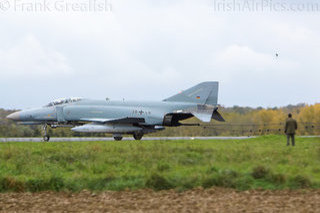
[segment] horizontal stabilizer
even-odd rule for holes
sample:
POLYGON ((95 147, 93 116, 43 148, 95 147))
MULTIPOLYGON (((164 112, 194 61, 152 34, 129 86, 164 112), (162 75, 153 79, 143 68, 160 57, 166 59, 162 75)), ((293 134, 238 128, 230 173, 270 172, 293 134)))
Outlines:
POLYGON ((215 121, 225 122, 225 121, 223 117, 221 115, 217 110, 218 109, 214 110, 214 111, 212 115, 212 119, 217 120, 215 121))
POLYGON ((179 110, 173 113, 178 113, 191 114, 203 122, 207 122, 208 123, 213 119, 218 121, 223 122, 225 121, 218 111, 218 108, 210 105, 196 105, 198 106, 194 107, 184 110, 179 110))

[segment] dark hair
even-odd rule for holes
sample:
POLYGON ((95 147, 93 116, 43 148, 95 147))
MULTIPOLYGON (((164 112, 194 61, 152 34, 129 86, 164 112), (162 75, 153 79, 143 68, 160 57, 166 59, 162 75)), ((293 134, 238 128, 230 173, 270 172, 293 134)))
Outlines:
POLYGON ((292 116, 291 112, 290 114, 289 112, 288 117, 291 118, 292 116))

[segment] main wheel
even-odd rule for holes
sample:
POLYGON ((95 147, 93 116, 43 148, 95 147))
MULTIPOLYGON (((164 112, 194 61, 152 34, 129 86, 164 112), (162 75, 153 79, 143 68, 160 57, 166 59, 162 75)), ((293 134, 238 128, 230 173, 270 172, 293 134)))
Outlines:
POLYGON ((137 140, 141 140, 144 134, 142 133, 136 133, 134 134, 133 135, 134 139, 137 140))
POLYGON ((113 138, 117 141, 120 141, 124 138, 121 136, 117 136, 113 138))
POLYGON ((48 136, 44 136, 43 139, 46 143, 47 142, 50 140, 50 136, 46 135, 48 136))

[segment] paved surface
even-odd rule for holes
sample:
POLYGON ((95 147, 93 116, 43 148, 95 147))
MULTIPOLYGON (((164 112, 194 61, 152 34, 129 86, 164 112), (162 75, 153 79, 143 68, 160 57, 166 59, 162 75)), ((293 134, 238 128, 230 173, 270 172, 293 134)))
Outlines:
MULTIPOLYGON (((157 141, 158 140, 242 140, 250 138, 255 138, 259 136, 249 136, 233 137, 229 136, 225 137, 221 136, 222 137, 145 137, 141 139, 145 141, 153 140, 157 141)), ((115 140, 111 137, 95 137, 87 138, 83 137, 79 138, 73 137, 75 138, 52 138, 51 137, 50 142, 71 142, 92 141, 113 141, 115 140)), ((0 138, 0 142, 43 142, 43 138, 0 138)), ((300 138, 320 138, 320 136, 297 136, 300 138)), ((131 137, 125 137, 124 136, 123 141, 132 141, 135 140, 131 137)))
POLYGON ((320 190, 314 190, 292 191, 289 190, 279 191, 250 191, 238 192, 234 190, 224 189, 214 189, 204 190, 200 188, 179 193, 172 190, 156 192, 148 190, 113 192, 105 192, 96 194, 86 191, 78 193, 55 192, 27 193, 0 193, 0 212, 220 212, 282 212, 305 212, 319 212, 320 208, 320 190))
MULTIPOLYGON (((225 140, 233 140, 231 139, 237 140, 241 140, 251 138, 255 138, 253 137, 145 137, 141 140, 147 141, 145 140, 196 140, 194 139, 201 140, 210 140, 214 139, 225 140)), ((52 138, 51 137, 50 142, 70 142, 89 141, 113 141, 115 140, 111 137, 107 137, 103 138, 101 137, 99 138, 52 138)), ((0 142, 43 142, 42 138, 0 138, 0 142)), ((133 137, 124 137, 123 140, 126 141, 130 141, 134 140, 133 137)))
POLYGON ((315 135, 313 136, 297 136, 300 138, 320 138, 320 135, 315 135))

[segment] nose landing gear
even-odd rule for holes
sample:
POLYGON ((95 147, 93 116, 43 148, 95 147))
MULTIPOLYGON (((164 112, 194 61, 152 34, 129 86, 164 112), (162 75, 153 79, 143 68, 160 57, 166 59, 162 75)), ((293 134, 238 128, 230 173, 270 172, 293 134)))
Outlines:
POLYGON ((48 135, 46 136, 44 136, 43 139, 45 142, 49 142, 50 138, 50 136, 48 135))
POLYGON ((48 142, 50 139, 50 137, 47 132, 48 125, 46 124, 44 125, 43 126, 44 136, 43 137, 43 141, 48 142))

